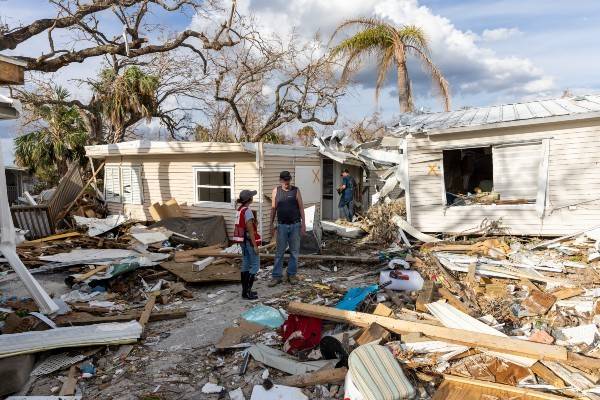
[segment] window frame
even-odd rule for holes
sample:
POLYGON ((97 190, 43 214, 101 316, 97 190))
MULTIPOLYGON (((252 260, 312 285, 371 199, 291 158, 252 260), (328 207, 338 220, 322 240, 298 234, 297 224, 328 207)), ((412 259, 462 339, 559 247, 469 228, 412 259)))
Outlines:
POLYGON ((194 205, 201 207, 234 209, 235 205, 235 197, 234 184, 235 170, 233 165, 212 165, 207 166, 196 166, 192 167, 194 184, 193 188, 194 192, 194 205), (198 197, 198 188, 216 188, 229 189, 231 194, 231 202, 202 201, 198 197), (230 175, 230 183, 228 186, 224 185, 220 186, 212 185, 202 185, 198 183, 198 172, 228 172, 230 175))
MULTIPOLYGON (((535 139, 522 141, 498 142, 485 143, 475 146, 471 145, 461 146, 449 146, 441 149, 442 155, 441 159, 439 160, 441 173, 442 199, 442 205, 445 214, 449 212, 453 213, 455 209, 457 213, 459 210, 472 209, 482 209, 511 210, 535 210, 539 205, 540 199, 536 198, 534 202, 526 204, 481 204, 459 205, 448 205, 446 199, 446 189, 443 165, 444 161, 443 152, 449 150, 461 150, 473 148, 477 148, 492 147, 492 164, 493 162, 493 148, 496 146, 507 146, 533 144, 542 143, 542 158, 540 161, 540 166, 543 162, 544 155, 547 157, 547 146, 550 144, 548 138, 535 139)), ((543 190, 546 197, 548 182, 546 181, 543 190)), ((540 186, 538 186, 538 197, 539 197, 540 186)), ((538 184, 540 183, 538 178, 538 184)))
MULTIPOLYGON (((141 164, 134 164, 130 165, 109 165, 104 167, 104 192, 103 194, 106 202, 109 203, 119 204, 140 205, 144 205, 144 190, 142 172, 143 172, 141 164), (138 178, 140 197, 139 202, 134 202, 132 197, 131 201, 127 200, 124 189, 125 183, 123 177, 123 169, 130 169, 132 174, 136 174, 138 178), (118 194, 109 198, 107 195, 106 171, 109 169, 116 170, 116 176, 118 180, 118 194)), ((132 185, 132 178, 128 184, 132 185)))

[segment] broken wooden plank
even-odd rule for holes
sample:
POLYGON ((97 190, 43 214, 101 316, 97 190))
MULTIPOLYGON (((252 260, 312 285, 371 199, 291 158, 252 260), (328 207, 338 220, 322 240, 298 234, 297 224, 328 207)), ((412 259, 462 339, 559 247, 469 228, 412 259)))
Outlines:
POLYGON ((433 302, 435 291, 435 287, 434 282, 430 280, 426 280, 424 283, 422 288, 418 295, 416 302, 416 310, 422 312, 427 312, 426 304, 433 302))
POLYGON ((333 384, 343 382, 347 373, 347 368, 343 367, 341 368, 329 369, 321 370, 304 374, 288 376, 278 380, 277 383, 281 385, 297 387, 308 387, 318 385, 333 384))
POLYGON ((152 312, 155 305, 158 293, 154 292, 150 294, 144 308, 143 312, 142 312, 138 321, 142 327, 143 329, 149 320, 152 312))
POLYGON ((538 361, 530 368, 533 373, 539 377, 545 382, 557 388, 565 388, 566 386, 563 380, 547 367, 545 365, 538 361))
POLYGON ((392 312, 394 311, 385 305, 386 304, 379 303, 373 312, 373 314, 381 316, 389 317, 393 317, 394 312, 392 312))
POLYGON ((473 313, 463 302, 452 294, 449 290, 444 287, 439 287, 438 292, 449 304, 463 312, 470 315, 473 313))
POLYGON ((68 375, 66 380, 63 384, 59 392, 59 396, 71 396, 75 394, 77 381, 77 365, 72 365, 69 369, 68 375))
POLYGON ((241 279, 239 268, 229 263, 213 264, 209 265, 199 272, 192 270, 192 263, 181 263, 173 261, 169 262, 165 262, 160 264, 161 267, 172 273, 187 283, 198 283, 221 282, 239 282, 241 279))
POLYGON ((72 231, 74 232, 67 232, 53 235, 38 239, 27 241, 21 243, 16 247, 25 247, 31 245, 48 242, 50 241, 59 240, 70 238, 78 236, 82 236, 80 232, 72 231))
POLYGON ((466 391, 462 390, 453 397, 441 391, 439 396, 436 395, 432 398, 436 400, 447 399, 480 399, 489 398, 494 395, 497 398, 508 398, 511 393, 524 400, 566 400, 570 398, 559 396, 536 390, 512 386, 469 378, 450 375, 444 375, 444 382, 451 384, 457 384, 459 388, 474 387, 484 391, 491 390, 492 392, 481 393, 482 397, 475 397, 470 392, 468 397, 465 397, 466 391))
MULTIPOLYGON (((77 326, 113 322, 125 322, 139 319, 142 314, 142 310, 113 315, 98 316, 92 315, 86 312, 80 313, 74 313, 58 316, 53 319, 57 326, 77 326)), ((187 309, 175 309, 156 311, 150 314, 149 322, 177 319, 181 318, 185 318, 187 314, 187 309)))
POLYGON ((372 323, 356 340, 357 345, 362 345, 376 341, 378 345, 382 340, 389 340, 390 332, 380 325, 376 323, 372 323))
POLYGON ((107 265, 101 265, 91 270, 79 275, 74 279, 74 283, 76 283, 84 281, 89 278, 98 273, 106 270, 109 266, 107 265))
POLYGON ((563 288, 551 293, 551 294, 555 296, 557 300, 562 300, 577 296, 583 294, 586 290, 580 287, 574 287, 572 288, 563 288))
MULTIPOLYGON (((301 254, 297 257, 301 260, 328 261, 340 261, 362 263, 379 263, 380 261, 379 257, 365 256, 354 256, 332 255, 325 255, 309 254, 305 255, 301 254)), ((207 252, 202 256, 210 257, 237 258, 241 258, 243 254, 223 253, 215 251, 212 252, 207 252)), ((260 254, 261 259, 271 260, 275 259, 275 254, 266 253, 264 254, 260 254)), ((289 258, 289 254, 285 254, 283 258, 289 258)))
POLYGON ((197 260, 202 257, 206 257, 208 253, 211 254, 217 251, 217 252, 221 250, 223 246, 219 244, 217 245, 213 245, 199 248, 195 249, 180 251, 176 251, 174 255, 174 261, 179 262, 192 262, 197 260))
MULTIPOLYGON (((347 323, 361 327, 367 327, 374 322, 393 332, 401 334, 414 332, 421 333, 432 338, 452 343, 456 343, 472 347, 480 347, 504 353, 549 360, 564 361, 568 360, 568 354, 566 348, 559 346, 542 344, 533 342, 525 342, 521 340, 479 333, 460 329, 455 329, 396 319, 369 314, 335 309, 330 307, 314 305, 297 302, 291 302, 288 307, 288 312, 290 313, 308 316, 339 322, 347 323)), ((596 365, 600 368, 600 360, 594 360, 596 365)))

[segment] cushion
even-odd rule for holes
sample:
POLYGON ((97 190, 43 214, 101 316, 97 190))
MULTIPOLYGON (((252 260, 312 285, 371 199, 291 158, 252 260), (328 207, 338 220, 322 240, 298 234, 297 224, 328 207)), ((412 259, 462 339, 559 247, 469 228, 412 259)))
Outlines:
POLYGON ((392 400, 409 399, 415 397, 415 389, 406 377, 398 362, 386 347, 375 344, 368 344, 359 347, 352 352, 349 357, 349 370, 352 375, 352 379, 355 385, 364 397, 370 400, 392 400))

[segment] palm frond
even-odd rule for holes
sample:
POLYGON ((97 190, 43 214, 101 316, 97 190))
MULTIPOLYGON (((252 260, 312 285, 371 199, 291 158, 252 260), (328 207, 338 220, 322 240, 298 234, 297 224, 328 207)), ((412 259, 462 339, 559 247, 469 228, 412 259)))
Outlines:
POLYGON ((396 31, 402 43, 408 46, 416 47, 420 49, 425 53, 429 54, 429 42, 427 37, 423 29, 417 26, 413 25, 406 25, 396 31))
POLYGON ((371 28, 379 26, 385 26, 391 28, 389 24, 382 20, 377 18, 358 18, 356 19, 350 19, 345 21, 338 25, 333 33, 330 38, 328 43, 328 47, 330 46, 332 41, 337 35, 339 33, 346 28, 353 26, 358 26, 366 28, 371 28))
POLYGON ((407 49, 416 55, 419 59, 424 69, 429 73, 432 78, 434 84, 438 89, 441 97, 444 103, 445 111, 450 111, 451 107, 450 90, 448 82, 445 78, 442 73, 439 69, 433 62, 428 55, 419 48, 411 46, 407 46, 407 49))
POLYGON ((375 97, 377 103, 381 93, 380 92, 384 85, 386 76, 389 69, 394 59, 394 50, 393 46, 389 46, 384 52, 381 57, 378 63, 378 72, 375 90, 375 97))

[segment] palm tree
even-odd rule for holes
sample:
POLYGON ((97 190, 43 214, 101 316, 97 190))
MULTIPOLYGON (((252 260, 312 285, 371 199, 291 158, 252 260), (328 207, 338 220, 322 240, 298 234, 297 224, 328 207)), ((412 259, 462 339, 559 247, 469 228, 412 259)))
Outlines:
POLYGON ((339 25, 333 34, 331 40, 341 31, 346 28, 357 27, 363 28, 352 36, 343 40, 331 50, 332 57, 342 57, 345 61, 342 77, 343 81, 347 80, 350 74, 360 63, 366 55, 376 55, 378 59, 378 71, 376 85, 376 99, 378 99, 380 91, 384 84, 386 75, 394 62, 397 70, 397 85, 401 112, 410 112, 414 110, 410 79, 407 67, 407 54, 415 56, 421 61, 424 68, 429 74, 437 87, 443 100, 446 112, 450 110, 450 97, 448 83, 440 71, 430 58, 428 41, 422 29, 412 25, 405 25, 398 28, 380 19, 366 18, 360 18, 346 21, 339 25))
POLYGON ((26 167, 36 174, 39 178, 52 184, 67 172, 69 163, 75 161, 82 163, 85 159, 85 147, 88 137, 84 122, 77 107, 66 104, 71 96, 67 90, 59 86, 54 86, 48 103, 37 106, 32 106, 27 110, 31 121, 39 122, 37 129, 33 131, 15 138, 15 160, 18 166, 26 167))
POLYGON ((158 110, 157 92, 160 82, 158 77, 144 73, 138 66, 131 66, 120 75, 112 69, 106 69, 102 71, 100 81, 94 84, 95 95, 102 105, 102 112, 113 134, 113 143, 120 142, 124 137, 126 129, 144 118, 149 122, 158 110))

